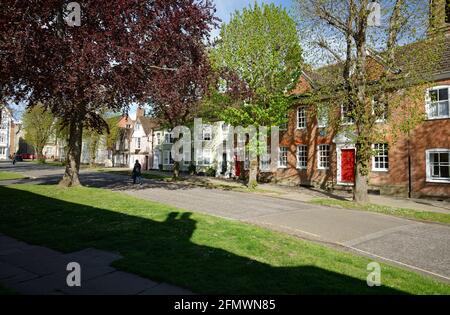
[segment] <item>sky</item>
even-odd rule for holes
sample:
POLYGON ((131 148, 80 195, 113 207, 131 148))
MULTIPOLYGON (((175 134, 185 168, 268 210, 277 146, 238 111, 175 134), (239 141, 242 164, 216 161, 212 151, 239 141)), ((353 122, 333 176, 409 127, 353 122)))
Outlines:
MULTIPOLYGON (((223 22, 228 22, 231 14, 237 10, 241 10, 246 7, 248 7, 256 2, 261 3, 265 2, 266 3, 273 3, 277 5, 280 5, 289 10, 292 6, 292 0, 213 0, 216 6, 217 11, 216 14, 223 22)), ((211 34, 214 39, 219 33, 219 29, 215 29, 211 34)))

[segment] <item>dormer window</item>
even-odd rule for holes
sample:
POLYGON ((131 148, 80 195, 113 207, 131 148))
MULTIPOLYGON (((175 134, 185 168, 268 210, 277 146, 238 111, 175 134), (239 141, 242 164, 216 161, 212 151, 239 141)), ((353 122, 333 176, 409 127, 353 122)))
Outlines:
POLYGON ((378 123, 382 123, 386 122, 388 115, 388 104, 379 100, 380 99, 374 98, 372 102, 372 107, 373 115, 375 115, 377 124, 378 123))
POLYGON ((450 86, 439 86, 428 90, 427 95, 427 99, 426 110, 428 119, 437 119, 450 118, 449 94, 450 86))
POLYGON ((354 124, 354 121, 352 109, 350 105, 346 104, 342 104, 341 107, 341 120, 343 125, 349 125, 354 124))
POLYGON ((207 125, 203 127, 203 129, 202 133, 203 133, 202 137, 204 141, 210 141, 211 139, 212 131, 212 127, 209 125, 207 125))

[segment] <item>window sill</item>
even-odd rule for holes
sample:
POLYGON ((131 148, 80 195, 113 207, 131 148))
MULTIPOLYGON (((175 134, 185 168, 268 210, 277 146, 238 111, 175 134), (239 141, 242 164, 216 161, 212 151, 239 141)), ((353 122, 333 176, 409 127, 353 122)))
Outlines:
POLYGON ((389 169, 372 169, 372 172, 382 173, 386 173, 389 172, 389 169))
POLYGON ((321 170, 328 170, 331 168, 329 167, 319 167, 316 169, 321 170))
POLYGON ((297 127, 296 130, 305 130, 308 128, 306 127, 297 127))
POLYGON ((307 167, 301 167, 297 166, 296 169, 299 170, 307 170, 307 167))
POLYGON ((450 119, 450 116, 446 116, 432 117, 428 117, 427 115, 426 121, 430 121, 441 120, 450 119))
POLYGON ((281 169, 287 169, 287 166, 279 166, 276 168, 281 169))
POLYGON ((437 183, 450 184, 450 179, 431 179, 427 178, 426 181, 428 183, 437 183))

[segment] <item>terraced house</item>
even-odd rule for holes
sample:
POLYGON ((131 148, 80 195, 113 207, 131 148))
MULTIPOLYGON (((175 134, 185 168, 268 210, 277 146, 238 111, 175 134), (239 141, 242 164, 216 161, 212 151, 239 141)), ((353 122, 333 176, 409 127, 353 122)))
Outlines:
POLYGON ((14 118, 10 109, 6 106, 2 106, 0 109, 1 113, 0 130, 0 160, 6 160, 10 159, 13 154, 17 152, 19 145, 19 133, 21 129, 21 123, 14 118))
MULTIPOLYGON (((447 6, 447 19, 441 21, 440 27, 445 29, 445 47, 440 61, 433 72, 432 84, 426 87, 419 86, 413 87, 423 94, 423 100, 417 104, 409 104, 407 99, 403 100, 402 106, 417 106, 416 111, 424 113, 425 119, 408 134, 395 139, 388 133, 384 140, 373 144, 374 154, 371 161, 369 181, 370 189, 377 193, 422 197, 450 198, 450 108, 449 104, 450 86, 450 21, 448 17, 450 10, 447 6)), ((289 114, 289 122, 280 139, 278 169, 266 175, 274 181, 295 185, 330 187, 337 189, 347 189, 354 185, 355 173, 355 164, 356 148, 350 137, 344 132, 334 132, 328 125, 326 116, 322 116, 306 104, 294 108, 289 114)), ((321 84, 321 71, 303 73, 299 86, 295 93, 300 98, 313 91, 321 84)), ((382 110, 377 122, 377 129, 382 129, 389 125, 396 124, 396 113, 390 111, 387 107, 382 110)), ((342 104, 340 113, 342 125, 351 125, 355 122, 347 113, 349 109, 342 104)), ((409 46, 404 46, 402 53, 408 54, 409 46)), ((444 7, 446 1, 441 1, 444 7)), ((442 12, 446 9, 441 7, 442 12)))

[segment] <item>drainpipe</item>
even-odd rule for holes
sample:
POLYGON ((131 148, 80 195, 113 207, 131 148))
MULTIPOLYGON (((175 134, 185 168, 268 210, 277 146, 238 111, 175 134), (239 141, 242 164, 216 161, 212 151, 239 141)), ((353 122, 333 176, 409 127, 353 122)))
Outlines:
POLYGON ((411 198, 412 194, 412 174, 411 159, 410 140, 410 133, 408 130, 408 138, 407 142, 408 150, 408 198, 411 198))

